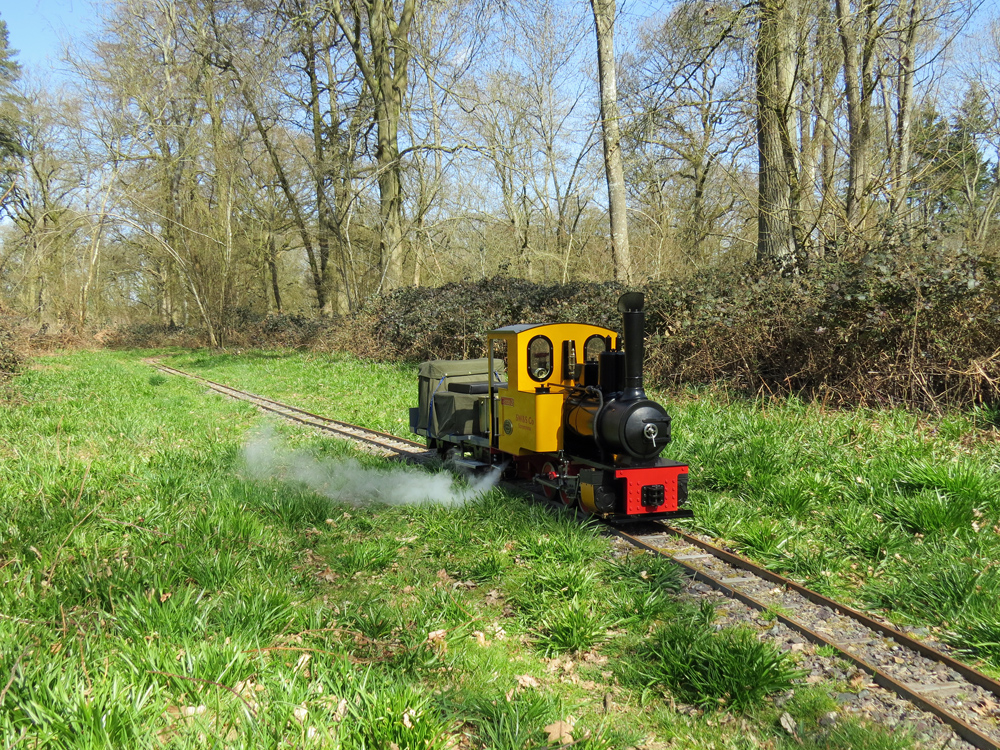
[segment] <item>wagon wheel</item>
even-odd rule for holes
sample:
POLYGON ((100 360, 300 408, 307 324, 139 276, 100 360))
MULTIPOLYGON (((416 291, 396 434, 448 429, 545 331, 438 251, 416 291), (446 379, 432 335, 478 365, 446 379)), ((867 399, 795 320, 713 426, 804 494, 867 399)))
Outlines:
MULTIPOLYGON (((555 468, 551 462, 545 462, 541 470, 540 475, 549 480, 554 481, 558 479, 559 475, 555 468)), ((553 488, 545 485, 540 485, 543 493, 546 498, 550 500, 554 498, 557 491, 553 488)))

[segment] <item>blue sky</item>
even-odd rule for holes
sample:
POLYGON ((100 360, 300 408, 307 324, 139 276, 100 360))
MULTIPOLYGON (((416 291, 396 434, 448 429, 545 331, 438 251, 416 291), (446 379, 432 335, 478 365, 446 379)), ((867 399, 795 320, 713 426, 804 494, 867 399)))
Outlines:
POLYGON ((7 23, 10 46, 20 51, 16 59, 24 66, 41 75, 49 71, 58 71, 63 67, 59 60, 65 43, 85 37, 94 27, 94 4, 101 4, 99 0, 0 0, 0 18, 7 23))
MULTIPOLYGON (((59 59, 66 44, 75 41, 80 41, 95 28, 94 8, 103 5, 103 0, 0 0, 0 16, 7 24, 11 46, 19 51, 17 59, 21 64, 42 75, 51 70, 57 71, 63 67, 59 59)), ((664 11, 670 4, 670 0, 618 0, 619 14, 627 17, 629 25, 664 11)))

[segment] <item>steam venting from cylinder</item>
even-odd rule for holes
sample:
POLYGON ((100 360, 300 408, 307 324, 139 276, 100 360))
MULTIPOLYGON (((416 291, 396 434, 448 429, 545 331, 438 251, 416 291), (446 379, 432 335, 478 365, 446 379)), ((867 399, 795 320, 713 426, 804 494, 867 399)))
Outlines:
POLYGON ((621 295, 618 304, 618 309, 623 315, 624 344, 625 354, 625 372, 624 387, 621 400, 628 401, 647 398, 643 386, 644 340, 645 331, 644 294, 640 292, 632 292, 621 295))

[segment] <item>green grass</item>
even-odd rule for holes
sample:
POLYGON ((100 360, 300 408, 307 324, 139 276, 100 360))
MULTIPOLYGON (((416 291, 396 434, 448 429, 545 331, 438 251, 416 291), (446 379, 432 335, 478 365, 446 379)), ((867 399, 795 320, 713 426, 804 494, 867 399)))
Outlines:
POLYGON ((760 704, 765 697, 791 689, 795 680, 804 675, 795 666, 790 656, 779 651, 772 645, 759 641, 755 632, 738 628, 729 628, 717 632, 710 627, 713 616, 712 607, 702 607, 701 611, 678 614, 641 641, 622 663, 621 671, 624 682, 642 687, 664 686, 679 700, 708 709, 729 708, 742 713, 760 704))
MULTIPOLYGON (((463 507, 355 505, 315 495, 299 484, 250 479, 240 455, 249 436, 259 433, 262 418, 248 406, 208 394, 193 382, 155 375, 132 354, 78 353, 40 359, 16 382, 17 398, 0 412, 0 733, 8 745, 30 747, 205 747, 444 748, 467 736, 470 748, 543 747, 553 722, 569 721, 579 748, 627 747, 654 737, 681 747, 793 747, 776 722, 778 709, 765 699, 742 706, 741 730, 703 716, 682 715, 648 692, 684 690, 680 681, 620 682, 613 666, 674 620, 693 615, 676 597, 681 581, 673 565, 645 553, 619 558, 598 531, 496 490, 463 507), (612 694, 615 711, 604 713, 604 695, 612 694)), ((311 366, 327 373, 333 364, 294 354, 283 358, 222 359, 222 374, 203 357, 202 373, 235 384, 240 366, 255 370, 239 385, 294 401, 279 385, 269 390, 267 368, 276 383, 307 382, 311 366)), ((386 464, 296 427, 276 427, 280 440, 318 462, 335 465, 347 458, 373 470, 386 464)), ((824 736, 814 711, 806 705, 794 713, 806 739, 824 736)), ((343 388, 367 378, 368 365, 341 361, 343 388)), ((331 390, 328 403, 303 404, 345 419, 331 390)))
POLYGON ((935 418, 903 411, 831 411, 795 400, 747 402, 707 393, 685 397, 673 407, 675 441, 670 450, 671 458, 690 462, 694 519, 681 525, 730 542, 744 554, 832 596, 865 608, 878 608, 900 622, 927 626, 960 648, 990 661, 999 670, 1000 657, 978 633, 1000 622, 1000 576, 992 562, 1000 558, 1000 443, 993 423, 976 412, 950 414, 935 418))
POLYGON ((238 354, 213 354, 206 352, 188 352, 170 357, 167 364, 227 385, 290 403, 309 411, 403 437, 413 438, 409 431, 408 406, 416 406, 417 390, 417 369, 415 365, 376 363, 357 359, 350 355, 251 351, 238 354))
MULTIPOLYGON (((980 633, 1000 625, 1000 576, 989 561, 1000 559, 1000 448, 994 412, 984 409, 933 417, 902 411, 834 411, 793 399, 747 401, 708 391, 658 397, 674 415, 674 441, 665 455, 691 464, 691 502, 696 518, 681 525, 726 541, 745 554, 824 593, 861 607, 882 610, 898 622, 927 626, 969 655, 979 656, 1000 672, 1000 655, 980 633)), ((376 365, 341 356, 328 357, 293 353, 250 353, 237 356, 185 353, 170 360, 207 376, 360 423, 406 436, 406 408, 415 404, 415 369, 408 365, 376 365)), ((500 572, 501 559, 485 557, 471 564, 468 574, 488 579, 500 572)), ((623 601, 619 595, 617 617, 657 610, 655 602, 623 601)), ((554 550, 541 548, 526 553, 579 564, 554 550)))

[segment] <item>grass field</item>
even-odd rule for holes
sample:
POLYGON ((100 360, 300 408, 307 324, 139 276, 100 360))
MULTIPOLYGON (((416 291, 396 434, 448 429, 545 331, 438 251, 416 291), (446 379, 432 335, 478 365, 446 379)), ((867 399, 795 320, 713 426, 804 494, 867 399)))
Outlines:
POLYGON ((963 651, 968 657, 985 659, 994 670, 1000 669, 1000 450, 995 413, 953 414, 933 419, 905 412, 828 412, 817 406, 785 401, 779 404, 726 403, 717 398, 691 399, 678 405, 677 438, 672 455, 691 464, 695 519, 688 527, 732 542, 741 552, 822 592, 867 608, 885 611, 894 621, 929 630, 963 651))
MULTIPOLYGON (((16 397, 0 413, 0 728, 5 747, 110 748, 132 747, 533 748, 573 741, 580 748, 893 748, 910 746, 906 736, 889 736, 847 720, 823 729, 817 719, 835 706, 828 693, 844 686, 791 686, 795 663, 740 631, 714 630, 711 607, 695 607, 676 598, 679 576, 669 563, 644 555, 616 556, 610 542, 591 529, 494 489, 465 504, 354 505, 340 488, 337 501, 290 480, 292 466, 335 475, 349 468, 381 483, 393 472, 384 462, 355 454, 350 447, 293 427, 273 426, 281 469, 262 478, 259 461, 247 466, 243 448, 261 432, 262 418, 248 406, 213 396, 189 381, 156 375, 133 354, 79 353, 41 358, 18 380, 16 397), (800 738, 792 739, 778 723, 785 711, 799 724, 800 738), (684 666, 692 652, 711 670, 684 666), (780 708, 767 695, 784 695, 780 708)), ((407 404, 412 370, 295 355, 238 359, 183 355, 173 361, 213 378, 396 432, 395 403, 407 404), (357 387, 374 379, 385 388, 359 397, 357 387)))
MULTIPOLYGON (((968 658, 985 660, 987 669, 1000 674, 1000 511, 1000 414, 989 409, 932 418, 903 411, 835 411, 791 399, 750 403, 713 392, 673 398, 659 395, 674 417, 674 441, 664 456, 690 463, 694 519, 687 528, 726 540, 748 556, 836 598, 889 614, 895 621, 932 632, 961 650, 968 658)), ((183 354, 175 363, 241 386, 402 435, 407 435, 406 408, 416 404, 415 368, 299 354, 280 355, 280 367, 269 366, 267 359, 197 354, 183 354)))

